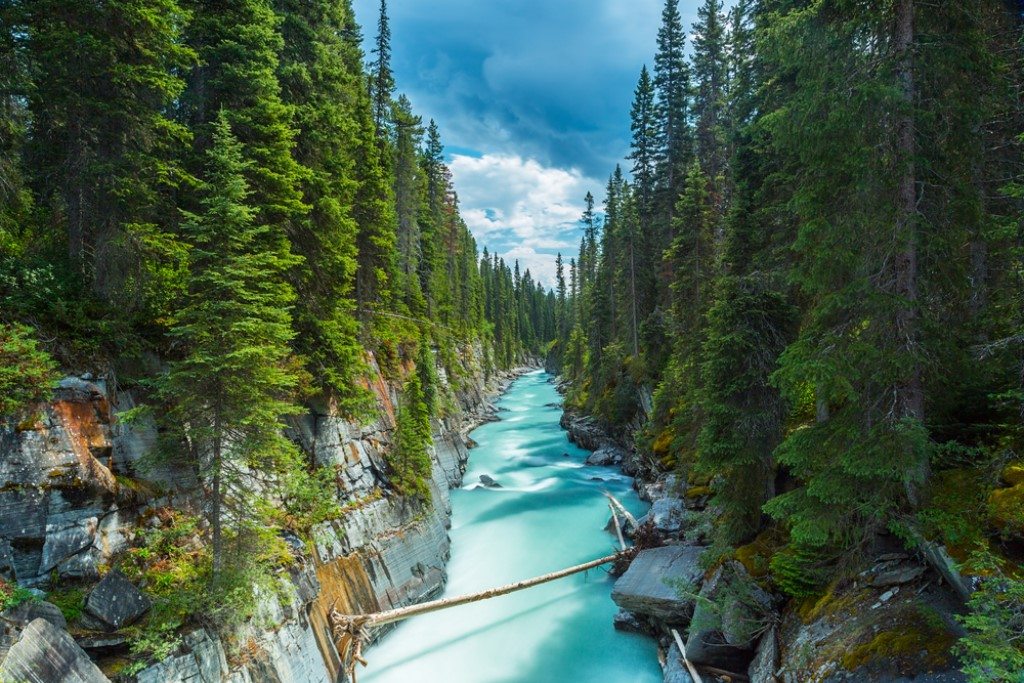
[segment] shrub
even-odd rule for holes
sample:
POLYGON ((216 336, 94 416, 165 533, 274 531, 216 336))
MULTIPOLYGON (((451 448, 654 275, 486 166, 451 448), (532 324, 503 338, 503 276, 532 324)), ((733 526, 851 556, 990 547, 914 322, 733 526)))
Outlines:
POLYGON ((33 404, 48 399, 57 378, 56 365, 47 353, 38 347, 31 328, 23 325, 0 323, 0 416, 18 416, 33 404))

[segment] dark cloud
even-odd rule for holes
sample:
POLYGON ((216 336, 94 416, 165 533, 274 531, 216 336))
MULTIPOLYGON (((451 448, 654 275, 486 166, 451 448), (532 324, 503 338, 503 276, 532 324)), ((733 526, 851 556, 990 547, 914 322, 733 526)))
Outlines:
MULTIPOLYGON (((513 153, 561 168, 577 168, 590 177, 604 178, 628 150, 628 115, 632 91, 641 65, 651 62, 663 0, 390 0, 389 5, 393 38, 393 64, 400 90, 409 95, 418 111, 437 120, 448 143, 485 152, 513 153)), ((368 42, 375 36, 379 0, 355 0, 356 11, 368 42)))
MULTIPOLYGON (((640 66, 652 63, 663 0, 388 0, 392 32, 393 65, 399 90, 409 96, 418 114, 437 120, 450 155, 465 218, 481 244, 530 270, 547 286, 553 283, 555 253, 574 254, 580 236, 578 218, 588 189, 601 201, 607 176, 629 151, 629 111, 640 66)), ((379 0, 353 0, 363 30, 368 58, 377 29, 379 0)), ((699 0, 680 0, 685 22, 692 23, 699 0)))

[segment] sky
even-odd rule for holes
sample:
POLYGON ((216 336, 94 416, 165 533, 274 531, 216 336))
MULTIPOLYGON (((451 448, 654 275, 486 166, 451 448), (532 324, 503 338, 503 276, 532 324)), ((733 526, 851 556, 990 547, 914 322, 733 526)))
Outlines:
MULTIPOLYGON (((567 259, 577 253, 581 231, 578 221, 587 191, 592 192, 600 205, 608 176, 629 152, 629 111, 640 68, 652 62, 663 0, 388 0, 392 34, 392 64, 399 91, 409 97, 417 114, 438 122, 464 216, 479 245, 499 254, 511 265, 516 259, 547 287, 553 285, 555 254, 561 251, 567 259)), ((366 41, 367 59, 376 33, 380 0, 354 0, 354 7, 366 41)), ((680 10, 688 27, 694 21, 698 0, 680 0, 680 10)))

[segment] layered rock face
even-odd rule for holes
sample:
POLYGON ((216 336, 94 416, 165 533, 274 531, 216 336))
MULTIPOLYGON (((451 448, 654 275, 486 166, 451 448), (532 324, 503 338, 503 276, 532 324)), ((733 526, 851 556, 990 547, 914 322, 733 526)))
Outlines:
MULTIPOLYGON (((304 415, 292 421, 289 434, 317 464, 334 468, 344 516, 313 528, 312 557, 297 543, 298 560, 291 570, 295 598, 286 605, 273 595, 260 597, 259 617, 231 639, 246 646, 245 657, 232 656, 215 634, 201 629, 185 634, 180 648, 164 661, 139 673, 136 680, 147 683, 185 682, 332 681, 344 679, 327 616, 331 608, 350 613, 372 612, 434 596, 444 585, 448 555, 449 489, 460 484, 468 455, 465 431, 494 415, 488 401, 502 390, 514 373, 485 380, 475 359, 483 357, 470 348, 464 355, 466 366, 457 385, 439 372, 450 407, 447 417, 434 422, 432 501, 428 506, 391 494, 385 460, 395 425, 396 391, 373 365, 369 385, 377 399, 376 421, 364 426, 329 413, 304 415)), ((198 482, 188 473, 166 465, 141 469, 140 462, 158 440, 154 423, 143 420, 126 425, 117 416, 136 405, 132 394, 118 393, 110 383, 87 376, 65 378, 51 402, 32 421, 0 430, 0 575, 12 584, 47 591, 69 581, 88 590, 85 613, 72 627, 73 637, 55 619, 37 618, 27 624, 7 619, 7 631, 0 639, 1 671, 15 673, 18 680, 54 680, 44 667, 61 665, 74 680, 108 680, 91 661, 125 652, 125 641, 118 631, 145 615, 146 597, 109 568, 135 539, 150 511, 169 506, 198 509, 198 482), (57 665, 37 653, 54 637, 61 646, 57 665)))

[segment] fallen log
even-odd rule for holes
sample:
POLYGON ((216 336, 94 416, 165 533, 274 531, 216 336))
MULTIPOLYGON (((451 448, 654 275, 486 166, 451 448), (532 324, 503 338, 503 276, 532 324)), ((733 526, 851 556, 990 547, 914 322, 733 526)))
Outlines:
POLYGON ((612 555, 547 574, 467 595, 430 601, 375 613, 359 615, 347 615, 339 613, 332 607, 330 617, 338 649, 352 681, 356 680, 356 664, 368 665, 361 655, 363 646, 370 638, 370 628, 397 622, 416 616, 505 595, 580 573, 615 561, 621 555, 621 551, 612 555))

